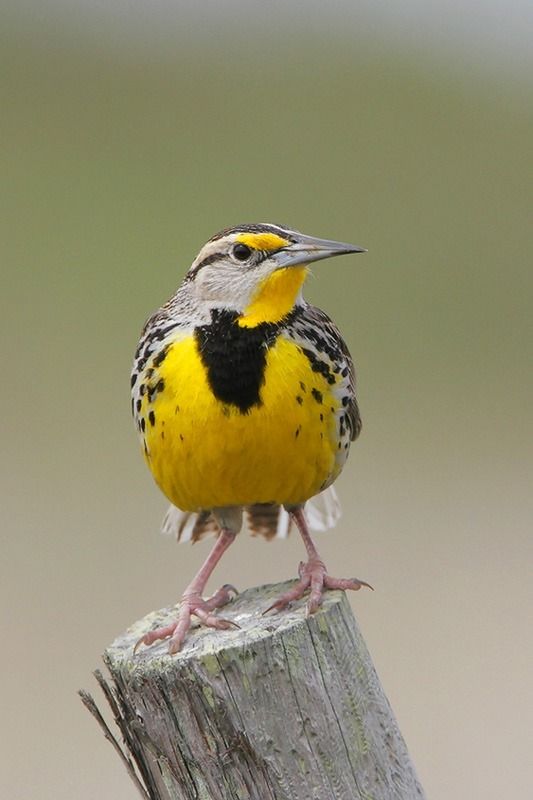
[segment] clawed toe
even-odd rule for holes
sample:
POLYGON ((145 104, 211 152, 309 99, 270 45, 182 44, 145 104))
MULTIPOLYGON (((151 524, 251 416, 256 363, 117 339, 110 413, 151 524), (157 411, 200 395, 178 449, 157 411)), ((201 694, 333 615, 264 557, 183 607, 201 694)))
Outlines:
POLYGON ((137 641, 134 647, 134 654, 142 644, 148 646, 157 641, 169 639, 168 653, 172 655, 180 651, 191 624, 191 616, 196 616, 204 626, 220 630, 237 629, 241 627, 235 622, 218 616, 213 611, 229 602, 238 592, 233 585, 225 584, 216 593, 206 600, 196 594, 184 594, 180 603, 176 622, 160 627, 145 634, 137 641))
POLYGON ((203 608, 196 608, 192 613, 200 619, 200 620, 205 626, 220 629, 240 628, 239 624, 221 617, 218 617, 203 608))
POLYGON ((357 578, 334 578, 328 575, 324 575, 324 588, 329 589, 350 590, 357 591, 364 587, 368 588, 374 591, 373 587, 368 583, 357 578))
POLYGON ((301 599, 307 590, 309 585, 309 580, 306 578, 301 578, 292 589, 284 593, 263 612, 263 616, 274 610, 279 611, 285 608, 293 602, 299 599, 301 599))
POLYGON ((238 591, 232 584, 225 584, 214 594, 211 597, 204 601, 204 608, 211 610, 221 607, 229 602, 240 593, 238 591))
POLYGON ((364 587, 374 590, 372 586, 366 582, 355 578, 336 578, 329 576, 326 572, 325 566, 320 559, 311 559, 306 563, 301 562, 299 566, 299 579, 293 588, 284 593, 264 611, 263 615, 273 610, 280 611, 296 600, 301 599, 308 590, 309 598, 307 604, 307 613, 312 614, 316 612, 322 603, 324 590, 351 590, 356 591, 364 587))
POLYGON ((156 641, 172 636, 176 627, 176 623, 172 623, 172 624, 150 631, 138 639, 133 648, 133 653, 135 654, 141 645, 149 646, 156 641))

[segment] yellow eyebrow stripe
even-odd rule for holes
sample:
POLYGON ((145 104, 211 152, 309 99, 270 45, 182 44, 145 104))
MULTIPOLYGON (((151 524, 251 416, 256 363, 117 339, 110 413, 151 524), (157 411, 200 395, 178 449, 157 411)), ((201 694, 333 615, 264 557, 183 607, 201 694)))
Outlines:
POLYGON ((236 241, 256 250, 263 250, 268 252, 277 250, 288 245, 290 243, 280 236, 270 233, 243 233, 236 236, 236 241))

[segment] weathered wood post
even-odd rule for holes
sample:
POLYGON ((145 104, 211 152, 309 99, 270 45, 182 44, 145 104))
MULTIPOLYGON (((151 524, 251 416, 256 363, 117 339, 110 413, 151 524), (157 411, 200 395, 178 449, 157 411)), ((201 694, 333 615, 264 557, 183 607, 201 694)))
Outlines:
POLYGON ((424 797, 394 716, 382 689, 347 600, 342 592, 327 592, 321 610, 307 618, 303 602, 279 614, 261 614, 287 586, 278 584, 247 590, 223 610, 224 616, 237 622, 241 629, 222 632, 199 628, 191 632, 181 653, 172 657, 166 654, 166 643, 159 643, 133 655, 133 643, 148 629, 171 620, 172 608, 150 614, 116 639, 103 656, 111 677, 110 685, 97 673, 125 743, 122 750, 88 693, 81 692, 84 701, 112 741, 144 798, 155 800, 418 800, 424 797))

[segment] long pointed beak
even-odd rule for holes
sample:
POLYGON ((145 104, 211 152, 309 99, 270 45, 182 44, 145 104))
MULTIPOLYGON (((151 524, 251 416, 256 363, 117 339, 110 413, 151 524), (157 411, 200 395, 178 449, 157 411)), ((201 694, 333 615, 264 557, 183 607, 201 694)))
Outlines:
POLYGON ((300 264, 305 264, 335 256, 345 254, 366 252, 366 249, 352 244, 345 243, 298 234, 297 241, 284 248, 273 255, 272 260, 280 267, 294 266, 300 264))

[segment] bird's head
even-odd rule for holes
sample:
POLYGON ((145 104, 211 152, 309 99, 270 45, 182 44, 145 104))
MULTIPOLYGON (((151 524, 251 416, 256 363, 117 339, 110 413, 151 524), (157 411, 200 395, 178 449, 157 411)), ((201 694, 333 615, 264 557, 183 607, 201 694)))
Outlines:
POLYGON ((277 322, 290 312, 301 296, 301 289, 308 271, 308 265, 312 262, 343 254, 365 252, 364 248, 349 244, 307 236, 289 228, 272 224, 249 224, 228 228, 212 237, 204 246, 191 266, 184 280, 198 300, 213 308, 221 308, 237 311, 240 325, 252 327, 263 322, 277 322))

